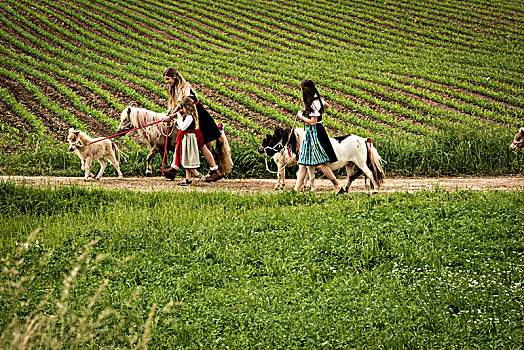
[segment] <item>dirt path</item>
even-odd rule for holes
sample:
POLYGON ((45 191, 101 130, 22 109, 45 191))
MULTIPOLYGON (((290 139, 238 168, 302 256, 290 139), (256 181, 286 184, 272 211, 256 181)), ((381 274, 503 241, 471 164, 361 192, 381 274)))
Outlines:
MULTIPOLYGON (((0 181, 11 181, 35 185, 67 186, 76 185, 89 188, 125 189, 143 191, 189 191, 193 189, 201 191, 214 190, 223 190, 241 193, 256 193, 273 192, 273 188, 277 179, 224 179, 214 183, 201 183, 192 187, 184 187, 176 185, 183 179, 176 179, 170 182, 161 177, 145 177, 120 179, 108 177, 98 181, 91 180, 87 182, 78 177, 43 177, 21 176, 0 176, 0 181)), ((453 177, 431 178, 386 178, 381 188, 382 192, 406 191, 411 192, 422 190, 432 190, 438 187, 447 191, 464 190, 499 190, 504 191, 524 189, 524 176, 519 175, 511 176, 489 177, 453 177)), ((316 179, 317 192, 330 192, 331 188, 329 180, 316 179)), ((350 189, 350 192, 365 192, 364 181, 361 177, 355 181, 350 189)), ((295 183, 295 179, 288 179, 286 188, 290 190, 295 183)))

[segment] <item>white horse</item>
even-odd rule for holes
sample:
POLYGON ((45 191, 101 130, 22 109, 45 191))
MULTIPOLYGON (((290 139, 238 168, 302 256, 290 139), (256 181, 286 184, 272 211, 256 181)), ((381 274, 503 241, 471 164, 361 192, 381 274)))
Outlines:
MULTIPOLYGON (((164 122, 161 122, 139 129, 138 132, 143 134, 152 148, 146 159, 146 175, 152 175, 151 160, 158 153, 162 153, 163 158, 168 156, 164 154, 166 147, 166 140, 168 137, 168 124, 164 122)), ((139 128, 145 125, 160 121, 166 117, 166 113, 158 113, 146 109, 133 107, 127 107, 121 112, 120 124, 117 130, 118 133, 127 131, 135 128, 139 128)), ((175 141, 176 137, 170 137, 167 147, 167 152, 175 150, 175 141)), ((169 135, 176 135, 174 124, 172 122, 169 126, 169 135)))
MULTIPOLYGON (((334 171, 345 166, 348 178, 344 191, 348 191, 353 181, 363 173, 371 182, 372 187, 375 193, 383 182, 384 174, 383 165, 384 161, 373 146, 371 140, 354 135, 346 135, 348 136, 333 137, 329 138, 338 159, 337 162, 325 164, 334 171), (356 172, 352 169, 355 164, 358 168, 356 172)), ((279 181, 283 187, 284 177, 283 167, 296 164, 298 157, 297 150, 301 144, 296 141, 304 139, 304 129, 300 128, 292 130, 288 129, 276 128, 274 135, 267 135, 258 151, 273 157, 275 161, 280 160, 279 171, 279 181)), ((314 184, 315 174, 315 166, 307 166, 312 192, 316 189, 314 184)))
MULTIPOLYGON (((169 136, 168 133, 168 124, 164 122, 160 122, 143 128, 141 132, 148 141, 152 148, 146 159, 147 164, 146 169, 146 175, 152 174, 151 160, 157 153, 161 153, 163 157, 167 157, 167 154, 164 155, 165 150, 170 151, 175 151, 176 145, 176 134, 174 122, 169 125, 169 136), (168 144, 166 150, 166 139, 169 139, 168 144)), ((156 122, 166 117, 166 113, 158 113, 146 109, 133 107, 126 107, 121 114, 120 124, 117 132, 123 132, 134 128, 138 128, 148 124, 156 122)), ((221 135, 216 141, 209 142, 207 146, 212 153, 220 172, 223 174, 231 173, 233 166, 229 144, 226 136, 219 124, 221 135)))
POLYGON ((102 176, 107 164, 106 160, 103 158, 107 158, 116 169, 119 178, 123 177, 119 167, 119 163, 116 158, 116 153, 119 151, 115 144, 108 139, 99 138, 95 139, 91 138, 84 132, 70 128, 67 137, 70 151, 75 151, 78 156, 81 160, 82 166, 82 170, 85 172, 84 181, 88 181, 89 177, 93 177, 98 181, 102 176), (98 160, 101 166, 100 170, 96 177, 90 172, 90 167, 93 160, 98 160))

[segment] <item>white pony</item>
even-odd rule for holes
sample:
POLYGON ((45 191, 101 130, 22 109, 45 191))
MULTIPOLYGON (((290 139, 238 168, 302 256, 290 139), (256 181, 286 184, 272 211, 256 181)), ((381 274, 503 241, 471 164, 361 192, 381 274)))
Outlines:
MULTIPOLYGON (((148 141, 152 148, 146 159, 147 164, 146 169, 146 175, 152 174, 151 160, 157 153, 161 153, 164 158, 168 154, 164 154, 165 150, 174 152, 176 148, 176 139, 177 131, 175 131, 175 123, 169 124, 169 136, 168 133, 168 124, 164 122, 160 122, 143 128, 139 130, 148 141), (166 139, 169 141, 166 150, 166 139)), ((120 123, 117 132, 124 132, 133 128, 138 128, 148 124, 157 122, 166 117, 166 113, 158 113, 146 109, 133 107, 126 107, 121 114, 120 123)), ((221 136, 215 141, 206 144, 212 153, 220 172, 223 174, 231 173, 233 166, 230 149, 227 138, 223 130, 221 129, 221 136)))
MULTIPOLYGON (((348 191, 351 184, 355 179, 363 173, 371 181, 371 185, 375 193, 383 181, 384 176, 383 165, 384 161, 373 146, 371 140, 354 135, 346 135, 348 136, 332 137, 329 138, 338 159, 337 162, 325 164, 334 171, 345 166, 348 178, 344 191, 348 191), (356 172, 352 171, 355 164, 358 168, 356 172)), ((287 129, 277 128, 273 135, 267 135, 259 149, 259 153, 265 153, 273 158, 279 167, 278 181, 276 188, 280 183, 283 187, 285 174, 283 170, 286 166, 295 165, 298 158, 298 151, 304 136, 304 129, 298 128, 293 130, 287 129)), ((311 186, 311 190, 315 191, 315 166, 308 166, 307 168, 311 186)))
POLYGON ((170 136, 175 135, 175 137, 169 137, 169 142, 167 146, 167 152, 175 150, 176 131, 173 122, 169 126, 169 136, 168 133, 168 124, 164 122, 159 122, 166 117, 166 113, 158 113, 143 108, 131 107, 127 107, 121 112, 120 124, 117 130, 117 133, 125 132, 134 128, 138 128, 151 123, 158 122, 158 123, 139 129, 138 132, 143 134, 144 137, 152 147, 146 159, 146 175, 152 175, 151 160, 158 153, 162 153, 163 158, 168 156, 164 154, 166 148, 166 139, 170 136))
POLYGON ((75 151, 78 156, 81 160, 82 166, 82 170, 85 172, 84 181, 88 181, 89 177, 93 177, 98 181, 101 177, 105 170, 107 163, 104 158, 107 158, 116 169, 119 178, 123 178, 118 162, 115 155, 119 151, 115 144, 108 139, 97 141, 104 138, 93 139, 83 132, 70 127, 67 138, 70 151, 75 151), (96 177, 90 172, 90 167, 93 160, 98 160, 101 166, 99 172, 96 177))

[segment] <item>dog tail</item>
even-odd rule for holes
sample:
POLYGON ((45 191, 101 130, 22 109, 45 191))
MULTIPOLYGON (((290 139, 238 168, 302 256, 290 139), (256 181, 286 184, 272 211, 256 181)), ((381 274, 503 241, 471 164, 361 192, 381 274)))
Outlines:
POLYGON ((368 152, 368 166, 371 165, 371 169, 373 174, 374 179, 380 187, 381 183, 382 184, 384 177, 383 163, 386 163, 381 157, 377 151, 372 144, 372 141, 369 137, 366 141, 368 152))

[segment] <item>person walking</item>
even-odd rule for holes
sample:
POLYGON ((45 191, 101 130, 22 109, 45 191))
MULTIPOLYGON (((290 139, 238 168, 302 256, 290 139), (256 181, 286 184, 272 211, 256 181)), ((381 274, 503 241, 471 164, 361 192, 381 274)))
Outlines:
POLYGON ((298 119, 302 120, 306 125, 305 130, 305 136, 300 149, 298 162, 299 168, 297 175, 297 182, 295 187, 295 191, 301 191, 307 171, 307 167, 318 167, 332 183, 335 192, 339 193, 341 189, 337 180, 331 169, 325 164, 329 162, 332 163, 338 160, 322 122, 322 117, 324 109, 328 107, 327 103, 322 99, 313 81, 309 79, 301 81, 301 86, 304 110, 300 110, 297 115, 298 119))
MULTIPOLYGON (((204 143, 198 147, 199 148, 210 167, 210 171, 204 182, 213 182, 222 178, 222 174, 219 169, 212 154, 207 146, 208 143, 216 140, 221 136, 221 132, 217 125, 209 113, 200 102, 191 86, 181 75, 176 69, 170 67, 165 70, 163 74, 165 80, 169 85, 169 97, 167 105, 168 109, 167 114, 169 116, 164 119, 167 123, 174 118, 175 113, 181 109, 180 102, 184 97, 188 97, 194 102, 197 112, 200 129, 204 143)), ((174 178, 176 172, 174 168, 169 168, 163 172, 167 178, 174 178)))
POLYGON ((171 168, 175 169, 184 168, 186 178, 178 185, 187 186, 193 183, 196 185, 204 176, 196 170, 200 167, 199 148, 204 142, 199 128, 198 117, 198 113, 192 99, 188 97, 184 97, 180 103, 182 111, 177 112, 179 116, 176 123, 179 130, 177 134, 176 143, 175 154, 171 168), (193 182, 191 179, 192 173, 196 178, 193 182))

